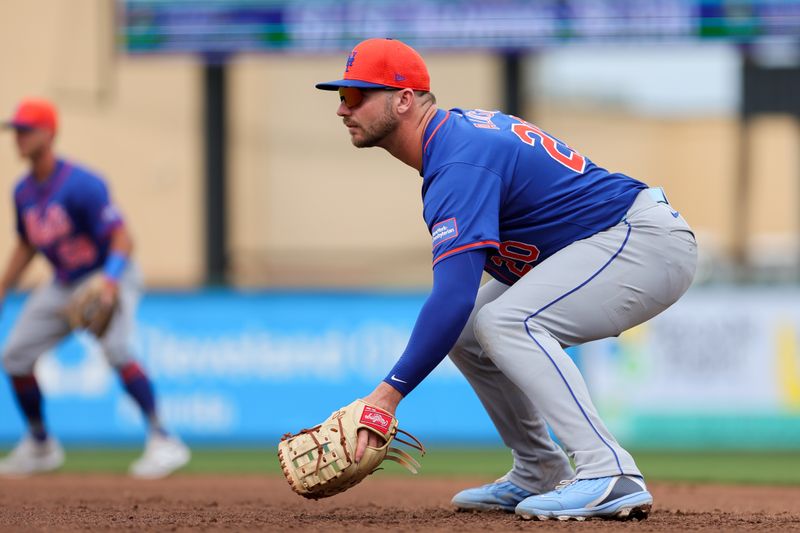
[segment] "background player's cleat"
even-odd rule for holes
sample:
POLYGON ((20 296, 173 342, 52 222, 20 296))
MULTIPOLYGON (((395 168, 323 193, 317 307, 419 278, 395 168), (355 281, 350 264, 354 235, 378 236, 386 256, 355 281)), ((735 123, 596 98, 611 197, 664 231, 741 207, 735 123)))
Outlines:
POLYGON ((146 479, 159 479, 167 476, 188 463, 191 456, 190 449, 176 437, 154 434, 150 434, 143 455, 130 466, 130 475, 137 478, 146 479))
POLYGON ((487 484, 480 487, 463 490, 454 496, 450 502, 460 510, 492 511, 501 510, 513 513, 518 503, 535 494, 513 484, 503 477, 493 483, 487 484))
POLYGON ((29 434, 24 437, 10 453, 0 461, 0 475, 7 476, 24 476, 56 470, 64 463, 64 453, 62 447, 54 438, 50 437, 43 442, 37 441, 29 434))
POLYGON ((553 491, 525 499, 516 508, 515 512, 524 519, 535 519, 582 520, 594 517, 623 519, 644 519, 648 516, 653 500, 642 479, 636 476, 614 476, 592 479, 577 479, 563 482, 553 491))

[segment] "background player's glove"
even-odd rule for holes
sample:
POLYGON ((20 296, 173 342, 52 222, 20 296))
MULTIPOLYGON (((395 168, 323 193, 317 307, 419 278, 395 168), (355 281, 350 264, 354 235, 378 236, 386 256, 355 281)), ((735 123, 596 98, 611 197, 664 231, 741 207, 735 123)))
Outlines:
POLYGON ((362 400, 358 400, 336 411, 318 426, 302 430, 298 434, 285 434, 278 446, 278 454, 282 470, 292 489, 305 498, 317 499, 334 495, 351 488, 377 469, 384 460, 391 460, 400 464, 413 473, 417 473, 420 464, 407 453, 389 445, 395 440, 417 449, 424 455, 424 447, 415 437, 397 427, 397 419, 384 410, 368 404, 362 400), (367 448, 359 463, 354 462, 357 443, 357 434, 361 428, 377 434, 383 441, 383 446, 367 448), (413 443, 397 437, 398 432, 407 435, 413 443))
POLYGON ((115 290, 110 296, 107 286, 109 282, 103 273, 98 273, 85 280, 75 291, 65 309, 65 313, 70 326, 74 329, 85 329, 99 338, 104 335, 119 304, 119 300, 115 290))

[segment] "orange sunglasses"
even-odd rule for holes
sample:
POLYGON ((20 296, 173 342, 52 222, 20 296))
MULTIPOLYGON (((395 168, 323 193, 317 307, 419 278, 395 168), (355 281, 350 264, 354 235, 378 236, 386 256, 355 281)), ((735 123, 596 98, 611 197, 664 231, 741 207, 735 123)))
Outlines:
POLYGON ((365 96, 365 92, 379 90, 384 90, 395 91, 400 89, 388 87, 371 89, 364 89, 353 87, 339 87, 338 90, 341 102, 343 102, 347 108, 352 109, 361 104, 365 96))
POLYGON ((341 102, 343 102, 347 108, 351 109, 356 107, 364 100, 364 95, 361 89, 354 87, 339 87, 338 90, 341 102))

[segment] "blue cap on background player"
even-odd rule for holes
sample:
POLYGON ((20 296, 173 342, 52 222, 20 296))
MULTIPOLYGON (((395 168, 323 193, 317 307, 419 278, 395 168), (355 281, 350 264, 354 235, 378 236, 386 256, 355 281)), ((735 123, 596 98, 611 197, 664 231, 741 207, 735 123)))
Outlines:
POLYGON ((316 84, 316 88, 324 90, 336 90, 342 87, 353 87, 365 89, 374 88, 407 88, 426 92, 430 90, 430 80, 427 68, 423 59, 414 49, 402 42, 394 39, 374 38, 363 41, 357 45, 348 56, 343 79, 329 82, 316 84))

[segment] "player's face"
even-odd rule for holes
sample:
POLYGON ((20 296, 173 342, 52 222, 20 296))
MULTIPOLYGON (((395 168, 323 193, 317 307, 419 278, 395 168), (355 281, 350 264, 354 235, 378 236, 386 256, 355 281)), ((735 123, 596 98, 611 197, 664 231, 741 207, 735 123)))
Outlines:
POLYGON ((52 132, 42 129, 38 129, 16 128, 16 142, 18 150, 20 156, 27 159, 34 159, 48 149, 51 143, 53 136, 52 132))
POLYGON ((398 122, 398 118, 392 106, 392 97, 395 91, 388 91, 384 89, 375 89, 365 90, 353 88, 340 88, 340 105, 336 113, 343 118, 343 123, 348 127, 352 144, 357 147, 368 147, 381 146, 384 140, 396 130, 398 122))

